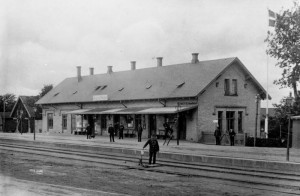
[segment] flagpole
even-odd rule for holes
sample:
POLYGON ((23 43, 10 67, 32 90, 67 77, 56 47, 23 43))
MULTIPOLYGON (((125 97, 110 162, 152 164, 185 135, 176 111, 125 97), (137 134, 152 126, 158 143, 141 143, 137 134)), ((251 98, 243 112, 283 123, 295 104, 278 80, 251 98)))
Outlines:
MULTIPOLYGON (((268 80, 269 74, 268 75, 269 69, 269 56, 267 53, 267 81, 266 98, 267 104, 266 111, 265 124, 265 128, 266 138, 268 138, 268 120, 269 114, 268 109, 269 99, 268 84, 269 78, 268 80)), ((268 28, 270 26, 275 27, 275 20, 273 21, 273 19, 271 20, 269 19, 271 18, 277 19, 276 18, 276 17, 275 13, 268 8, 267 7, 268 11, 268 26, 267 24, 268 28), (274 22, 272 23, 272 21, 274 22)))
POLYGON ((269 73, 268 75, 269 60, 268 53, 267 55, 267 88, 266 92, 267 90, 266 94, 267 104, 266 111, 265 124, 265 128, 266 138, 268 138, 268 119, 269 115, 268 112, 268 104, 269 100, 268 95, 269 94, 268 89, 268 79, 269 73))

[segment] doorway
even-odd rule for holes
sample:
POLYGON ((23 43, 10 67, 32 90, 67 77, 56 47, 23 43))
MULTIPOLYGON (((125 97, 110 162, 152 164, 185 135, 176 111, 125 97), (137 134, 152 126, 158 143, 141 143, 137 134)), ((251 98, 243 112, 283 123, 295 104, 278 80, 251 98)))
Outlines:
POLYGON ((156 115, 154 115, 150 114, 149 117, 149 127, 148 138, 150 138, 152 134, 156 134, 156 115))
POLYGON ((119 131, 120 119, 120 115, 113 115, 113 120, 115 132, 115 135, 118 136, 119 135, 119 131))
POLYGON ((186 118, 185 114, 181 113, 179 113, 178 125, 179 133, 179 139, 186 140, 186 118))

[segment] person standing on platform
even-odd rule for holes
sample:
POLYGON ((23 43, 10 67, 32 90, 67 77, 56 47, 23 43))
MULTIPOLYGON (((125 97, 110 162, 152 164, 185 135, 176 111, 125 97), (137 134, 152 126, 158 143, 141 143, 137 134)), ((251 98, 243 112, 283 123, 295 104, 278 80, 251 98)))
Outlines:
POLYGON ((234 146, 234 139, 236 134, 234 130, 232 129, 230 129, 229 133, 230 141, 230 145, 233 146, 234 146))
POLYGON ((144 149, 149 143, 149 164, 151 165, 153 159, 153 164, 157 163, 156 162, 156 155, 159 151, 159 145, 155 134, 152 134, 150 139, 146 142, 143 148, 144 149))
POLYGON ((87 138, 87 139, 91 139, 92 129, 90 125, 91 124, 87 124, 86 130, 87 138))
POLYGON ((221 145, 221 132, 219 128, 220 127, 216 127, 216 129, 214 133, 214 135, 216 139, 216 145, 221 145))
POLYGON ((138 131, 138 142, 141 142, 141 139, 143 130, 141 124, 138 124, 137 133, 138 131))
POLYGON ((121 122, 119 129, 119 139, 121 139, 122 138, 123 140, 123 135, 124 127, 122 123, 121 122))
POLYGON ((108 130, 108 132, 110 136, 110 142, 114 142, 114 132, 115 132, 113 127, 112 124, 110 124, 108 130))

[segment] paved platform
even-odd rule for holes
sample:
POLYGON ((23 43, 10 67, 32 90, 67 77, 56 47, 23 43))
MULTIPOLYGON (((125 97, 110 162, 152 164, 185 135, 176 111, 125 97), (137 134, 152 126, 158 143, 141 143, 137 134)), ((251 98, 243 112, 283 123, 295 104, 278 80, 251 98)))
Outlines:
MULTIPOLYGON (((274 170, 283 170, 300 172, 300 150, 291 148, 290 151, 290 161, 286 162, 286 148, 272 148, 256 147, 234 146, 224 146, 208 145, 194 142, 184 141, 180 141, 178 146, 176 140, 172 140, 168 146, 163 144, 165 140, 158 140, 160 145, 160 152, 159 157, 162 158, 173 159, 181 161, 196 162, 219 164, 230 166, 248 167, 274 170)), ((58 143, 66 145, 78 146, 84 148, 118 152, 130 154, 138 154, 147 140, 142 138, 142 142, 137 142, 137 138, 125 138, 120 140, 115 136, 115 142, 110 142, 109 137, 103 136, 97 136, 93 139, 86 139, 86 135, 44 134, 40 134, 36 134, 36 142, 41 142, 58 143)), ((9 139, 33 141, 33 133, 28 133, 23 134, 17 133, 0 133, 0 139, 9 139)))

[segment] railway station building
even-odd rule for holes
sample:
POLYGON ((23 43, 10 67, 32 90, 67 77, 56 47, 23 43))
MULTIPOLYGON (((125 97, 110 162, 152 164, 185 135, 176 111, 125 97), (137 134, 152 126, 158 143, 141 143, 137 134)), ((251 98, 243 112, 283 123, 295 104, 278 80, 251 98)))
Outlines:
POLYGON ((147 138, 154 133, 160 136, 164 135, 163 123, 168 123, 174 130, 174 138, 179 137, 180 140, 188 140, 205 143, 214 143, 214 131, 217 125, 225 135, 229 129, 234 129, 237 134, 236 139, 237 144, 243 144, 244 134, 253 135, 256 130, 259 136, 260 100, 266 98, 266 91, 237 57, 203 61, 198 61, 198 53, 193 53, 191 62, 164 66, 162 57, 157 57, 157 66, 149 68, 136 69, 136 62, 131 61, 131 70, 114 72, 112 66, 108 66, 107 73, 99 74, 94 74, 94 69, 90 67, 90 75, 81 76, 81 67, 77 66, 77 76, 65 79, 56 86, 36 103, 42 106, 42 131, 46 133, 77 134, 83 134, 88 123, 92 126, 97 136, 108 135, 107 129, 110 124, 116 126, 123 124, 125 128, 124 137, 135 137, 138 123, 142 125, 143 129, 142 137, 147 138), (255 99, 258 94, 261 99, 255 99))

